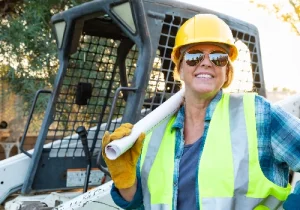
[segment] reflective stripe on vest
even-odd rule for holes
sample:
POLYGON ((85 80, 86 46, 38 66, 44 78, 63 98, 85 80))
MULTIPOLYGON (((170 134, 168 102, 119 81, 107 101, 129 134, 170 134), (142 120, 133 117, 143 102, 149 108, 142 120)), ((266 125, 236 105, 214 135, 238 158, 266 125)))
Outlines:
MULTIPOLYGON (((209 129, 199 167, 198 181, 199 185, 199 205, 201 210, 208 210, 212 209, 221 210, 240 209, 247 210, 253 209, 257 210, 278 209, 282 209, 282 201, 284 201, 290 192, 290 185, 286 188, 277 186, 266 178, 260 168, 258 155, 255 113, 254 94, 236 95, 223 94, 222 98, 218 104, 211 120, 209 129)), ((170 132, 174 119, 166 126, 166 122, 162 123, 146 138, 142 154, 142 183, 145 209, 172 209, 173 183, 175 139, 175 131, 171 136, 170 132), (147 159, 151 157, 150 161, 147 159)))
POLYGON ((147 152, 145 157, 146 161, 140 161, 145 163, 142 166, 141 179, 143 194, 143 201, 145 209, 146 210, 170 210, 169 205, 167 204, 152 204, 151 206, 151 196, 148 187, 148 182, 149 174, 160 146, 169 121, 171 117, 164 119, 157 127, 156 126, 152 132, 151 138, 149 142, 147 152))

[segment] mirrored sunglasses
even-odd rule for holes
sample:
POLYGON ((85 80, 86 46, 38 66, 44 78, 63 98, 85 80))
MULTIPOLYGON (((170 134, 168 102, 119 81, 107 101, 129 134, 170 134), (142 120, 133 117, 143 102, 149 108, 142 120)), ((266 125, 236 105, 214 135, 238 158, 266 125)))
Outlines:
MULTIPOLYGON (((184 58, 185 61, 187 65, 191 66, 195 66, 204 60, 206 54, 203 52, 199 50, 192 50, 190 51, 185 53, 184 58)), ((210 52, 212 53, 207 54, 209 58, 210 62, 212 62, 215 66, 222 67, 226 66, 228 63, 228 59, 229 57, 227 53, 216 51, 210 52)))

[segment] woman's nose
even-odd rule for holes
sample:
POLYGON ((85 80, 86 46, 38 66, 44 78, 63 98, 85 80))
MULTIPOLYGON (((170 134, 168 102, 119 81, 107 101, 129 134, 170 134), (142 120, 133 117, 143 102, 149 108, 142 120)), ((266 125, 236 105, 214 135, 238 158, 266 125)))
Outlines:
POLYGON ((210 67, 212 66, 212 64, 209 59, 209 56, 207 55, 205 55, 203 60, 200 62, 200 66, 201 66, 205 67, 203 66, 210 67))

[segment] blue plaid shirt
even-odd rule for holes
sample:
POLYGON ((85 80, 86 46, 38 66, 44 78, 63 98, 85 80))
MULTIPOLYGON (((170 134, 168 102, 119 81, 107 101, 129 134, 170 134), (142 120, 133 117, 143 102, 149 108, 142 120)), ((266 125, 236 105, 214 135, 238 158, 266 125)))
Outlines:
MULTIPOLYGON (((256 123, 258 142, 258 148, 260 164, 262 170, 264 174, 269 180, 278 185, 284 187, 288 185, 289 168, 294 171, 300 172, 300 120, 284 111, 278 106, 270 104, 266 99, 258 95, 255 96, 256 116, 256 123)), ((176 129, 175 165, 174 182, 178 182, 180 158, 176 158, 183 153, 184 143, 182 134, 183 130, 183 125, 185 116, 183 106, 177 113, 176 119, 171 129, 176 129)), ((139 208, 142 204, 142 192, 138 163, 138 172, 137 176, 138 182, 138 189, 132 201, 128 202, 122 198, 117 189, 113 186, 111 193, 112 197, 116 204, 125 209, 132 209, 139 208)), ((204 130, 203 136, 201 137, 203 142, 199 154, 200 158, 205 141, 209 124, 215 109, 222 96, 222 91, 220 91, 210 103, 206 111, 204 130)), ((178 194, 177 184, 174 188, 173 197, 174 198, 173 209, 176 209, 177 194, 178 194)), ((300 187, 298 184, 293 192, 300 193, 300 187)))

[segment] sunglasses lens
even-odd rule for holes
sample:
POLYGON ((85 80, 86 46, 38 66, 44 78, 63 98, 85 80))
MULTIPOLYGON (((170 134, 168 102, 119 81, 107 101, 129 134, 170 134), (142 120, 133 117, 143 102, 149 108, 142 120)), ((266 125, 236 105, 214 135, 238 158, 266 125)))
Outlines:
POLYGON ((193 51, 185 53, 184 60, 185 58, 186 63, 190 66, 196 66, 199 62, 203 60, 204 56, 205 55, 201 52, 197 50, 198 51, 193 51))
POLYGON ((209 58, 211 62, 215 64, 216 66, 223 67, 226 65, 227 65, 228 61, 228 54, 224 53, 211 53, 210 55, 209 53, 209 58))

